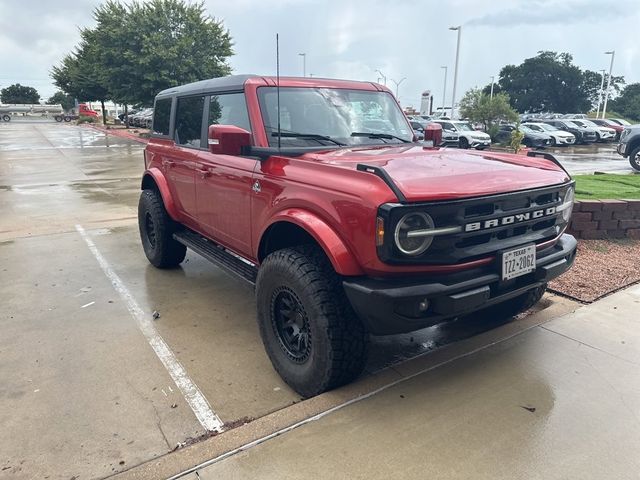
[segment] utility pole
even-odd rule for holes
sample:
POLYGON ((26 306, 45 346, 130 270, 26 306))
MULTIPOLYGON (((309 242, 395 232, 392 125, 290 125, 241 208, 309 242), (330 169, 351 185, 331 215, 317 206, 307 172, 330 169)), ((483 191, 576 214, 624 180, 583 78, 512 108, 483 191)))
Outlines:
POLYGON ((447 77, 448 67, 446 66, 441 66, 441 69, 444 69, 444 77, 443 94, 442 99, 443 97, 442 104, 442 113, 444 114, 445 105, 446 97, 446 93, 447 77))
POLYGON ((396 99, 398 99, 399 98, 398 93, 399 89, 399 85, 405 80, 406 80, 406 77, 403 77, 400 81, 396 81, 393 79, 390 80, 396 85, 396 99))
POLYGON ((604 70, 600 70, 601 74, 601 83, 599 91, 598 101, 596 118, 599 118, 603 92, 604 82, 606 70, 602 69, 604 70))
POLYGON ((449 30, 457 31, 457 43, 455 61, 454 73, 453 90, 452 94, 451 115, 450 119, 454 119, 454 113, 456 92, 458 72, 459 60, 459 56, 461 36, 461 25, 456 27, 449 27, 449 30))
POLYGON ((493 99, 494 85, 495 80, 495 76, 491 76, 491 84, 490 97, 491 101, 493 99))
POLYGON ((614 60, 615 54, 615 50, 604 52, 606 53, 604 54, 611 55, 611 60, 610 64, 609 75, 607 83, 607 88, 605 92, 604 104, 601 118, 605 119, 606 113, 607 105, 611 82, 612 71, 614 60))
POLYGON ((303 63, 303 77, 306 77, 306 53, 299 53, 298 55, 302 57, 303 63))
POLYGON ((383 79, 384 84, 386 87, 387 81, 387 77, 378 69, 376 70, 375 71, 380 74, 383 79))

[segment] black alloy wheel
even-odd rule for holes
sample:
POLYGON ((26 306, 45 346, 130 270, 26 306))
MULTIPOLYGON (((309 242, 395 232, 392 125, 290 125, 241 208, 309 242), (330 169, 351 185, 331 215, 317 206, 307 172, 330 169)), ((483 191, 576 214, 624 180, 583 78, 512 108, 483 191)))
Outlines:
POLYGON ((293 361, 297 363, 302 363, 307 360, 311 352, 311 335, 308 317, 303 305, 295 293, 290 289, 286 287, 280 287, 272 293, 272 310, 271 314, 272 326, 283 350, 288 357, 293 361))

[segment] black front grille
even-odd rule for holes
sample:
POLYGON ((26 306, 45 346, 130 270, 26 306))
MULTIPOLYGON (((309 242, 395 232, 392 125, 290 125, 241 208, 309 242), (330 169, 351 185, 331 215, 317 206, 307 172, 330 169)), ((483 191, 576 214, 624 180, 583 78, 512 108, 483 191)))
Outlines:
POLYGON ((395 264, 430 264, 434 265, 462 263, 489 256, 501 250, 528 243, 540 243, 553 238, 559 234, 562 226, 557 223, 561 217, 560 213, 551 213, 554 207, 561 205, 564 193, 571 184, 531 190, 462 200, 416 204, 403 206, 395 205, 385 205, 379 211, 390 226, 383 246, 379 248, 379 256, 385 262, 395 264), (421 255, 414 257, 403 255, 397 248, 392 234, 396 224, 402 216, 413 211, 427 212, 434 220, 435 228, 462 226, 462 232, 435 237, 430 247, 421 255), (540 216, 533 218, 541 212, 540 216))

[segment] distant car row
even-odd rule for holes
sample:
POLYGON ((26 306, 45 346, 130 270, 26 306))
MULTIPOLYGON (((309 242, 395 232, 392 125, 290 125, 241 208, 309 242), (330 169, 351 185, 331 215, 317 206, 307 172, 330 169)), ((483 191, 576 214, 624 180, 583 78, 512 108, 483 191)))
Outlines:
POLYGON ((127 116, 123 113, 118 116, 121 121, 131 126, 142 128, 151 128, 153 115, 153 108, 145 108, 143 109, 130 111, 127 116))

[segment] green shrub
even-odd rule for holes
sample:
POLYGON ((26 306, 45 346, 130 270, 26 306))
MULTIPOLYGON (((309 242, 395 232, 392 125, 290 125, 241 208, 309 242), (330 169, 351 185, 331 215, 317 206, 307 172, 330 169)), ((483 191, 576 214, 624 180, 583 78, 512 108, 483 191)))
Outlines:
POLYGON ((522 147, 521 143, 524 137, 524 133, 519 130, 519 123, 516 128, 511 133, 511 138, 510 147, 515 151, 513 152, 517 154, 522 147))
POLYGON ((95 117, 85 115, 81 115, 77 121, 77 124, 92 123, 98 123, 98 119, 95 117))

